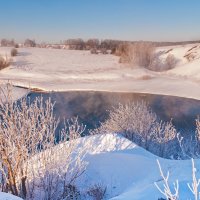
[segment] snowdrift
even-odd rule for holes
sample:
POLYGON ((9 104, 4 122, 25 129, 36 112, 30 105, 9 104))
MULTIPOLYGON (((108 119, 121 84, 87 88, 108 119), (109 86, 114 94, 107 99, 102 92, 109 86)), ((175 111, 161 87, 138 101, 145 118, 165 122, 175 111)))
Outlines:
MULTIPOLYGON (((170 175, 170 179, 169 181, 172 187, 177 178, 179 179, 180 191, 180 200, 188 199, 192 198, 192 194, 187 186, 187 183, 191 183, 192 179, 192 169, 190 160, 183 161, 179 160, 168 160, 160 158, 143 149, 120 135, 114 134, 105 134, 101 135, 97 135, 81 138, 79 142, 80 148, 86 144, 90 143, 91 147, 88 151, 85 159, 88 163, 85 172, 79 181, 79 186, 82 190, 86 190, 91 185, 98 183, 107 187, 107 195, 106 199, 121 200, 140 200, 149 199, 156 200, 163 196, 157 189, 154 184, 155 182, 162 186, 163 181, 159 173, 159 169, 157 163, 157 159, 159 160, 165 174, 169 171, 170 175)), ((200 164, 200 160, 195 160, 196 167, 200 164)), ((197 176, 198 178, 200 174, 198 170, 197 176)))

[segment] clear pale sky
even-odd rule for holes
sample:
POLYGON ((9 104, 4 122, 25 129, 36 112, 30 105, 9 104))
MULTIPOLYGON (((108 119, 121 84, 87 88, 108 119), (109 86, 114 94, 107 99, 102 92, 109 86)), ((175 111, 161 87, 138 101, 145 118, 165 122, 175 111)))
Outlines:
POLYGON ((6 38, 11 39, 13 38, 17 41, 22 41, 26 38, 34 39, 37 41, 56 42, 70 38, 81 38, 85 39, 92 38, 106 39, 139 40, 170 41, 193 40, 200 39, 200 0, 0 0, 0 38, 6 38))

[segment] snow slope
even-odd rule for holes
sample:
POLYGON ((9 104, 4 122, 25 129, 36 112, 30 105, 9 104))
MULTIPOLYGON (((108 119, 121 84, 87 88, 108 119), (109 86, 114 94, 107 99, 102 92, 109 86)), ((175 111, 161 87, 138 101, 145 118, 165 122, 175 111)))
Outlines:
POLYGON ((168 47, 168 49, 162 50, 166 52, 168 51, 169 52, 164 55, 168 55, 171 54, 175 56, 179 61, 177 65, 174 69, 168 71, 168 74, 178 76, 189 79, 194 80, 199 82, 200 80, 200 44, 190 44, 188 45, 173 47, 168 47))
POLYGON ((23 200, 20 198, 7 193, 0 192, 0 200, 23 200))
MULTIPOLYGON (((157 190, 154 184, 156 181, 161 187, 163 182, 160 176, 157 161, 158 158, 165 174, 168 170, 170 173, 170 177, 169 182, 172 187, 173 183, 176 179, 179 179, 180 200, 193 199, 192 194, 187 186, 187 183, 191 183, 192 179, 191 166, 191 161, 171 160, 162 159, 148 152, 120 135, 114 134, 103 134, 99 135, 89 136, 78 139, 78 148, 86 148, 83 146, 90 144, 91 148, 87 150, 84 160, 88 163, 85 172, 78 180, 78 187, 82 192, 86 192, 89 188, 95 184, 100 184, 103 186, 107 187, 105 199, 116 200, 145 200, 143 199, 156 200, 164 196, 157 190)), ((20 198, 4 193, 0 193, 0 200, 20 200, 20 198)), ((195 160, 196 166, 199 166, 200 162, 199 160, 195 160)), ((200 177, 200 171, 197 169, 197 177, 200 177)))
MULTIPOLYGON (((112 55, 94 55, 87 51, 62 50, 58 49, 23 48, 18 48, 19 55, 13 58, 13 64, 7 68, 0 71, 0 80, 5 81, 10 80, 16 85, 42 89, 50 91, 85 90, 110 91, 115 92, 136 92, 145 93, 162 94, 200 99, 199 87, 200 75, 200 44, 193 44, 191 45, 158 48, 157 51, 161 51, 165 57, 169 54, 172 54, 180 60, 175 68, 166 72, 155 72, 142 68, 132 68, 126 65, 121 64, 118 62, 119 58, 112 55), (184 56, 190 54, 190 61, 184 56)), ((1 47, 0 50, 0 54, 9 55, 10 49, 1 47)))
MULTIPOLYGON (((121 136, 116 134, 104 134, 102 135, 98 135, 86 137, 80 139, 80 146, 85 145, 89 142, 91 144, 91 148, 88 153, 85 159, 88 163, 84 174, 80 180, 79 185, 83 190, 94 184, 99 183, 102 185, 107 186, 107 195, 106 199, 121 200, 142 200, 146 199, 155 200, 163 196, 157 189, 154 184, 154 181, 162 185, 162 181, 157 164, 157 160, 158 158, 165 174, 168 170, 170 173, 170 179, 171 186, 177 178, 180 182, 180 199, 185 200, 192 197, 192 194, 187 186, 188 181, 190 184, 192 179, 191 166, 191 161, 189 160, 184 161, 178 160, 179 161, 162 159, 155 156, 121 136)), ((200 161, 196 159, 195 163, 199 167, 200 161)), ((200 175, 199 170, 198 172, 198 178, 200 175)))

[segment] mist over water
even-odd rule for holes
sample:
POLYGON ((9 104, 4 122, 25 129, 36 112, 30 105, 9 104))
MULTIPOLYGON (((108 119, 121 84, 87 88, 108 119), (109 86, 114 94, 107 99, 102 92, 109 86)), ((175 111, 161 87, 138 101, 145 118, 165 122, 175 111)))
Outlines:
MULTIPOLYGON (((192 99, 178 97, 159 95, 148 94, 132 93, 123 93, 103 92, 81 91, 71 91, 69 92, 61 92, 39 93, 31 93, 27 96, 33 101, 37 96, 43 96, 44 100, 48 99, 50 97, 55 104, 55 108, 54 112, 57 118, 58 116, 61 122, 65 119, 78 116, 79 117, 79 121, 86 125, 87 130, 95 128, 99 126, 101 122, 105 121, 108 117, 108 111, 119 104, 119 103, 124 104, 135 101, 143 101, 147 102, 152 109, 158 116, 161 120, 166 121, 170 121, 171 119, 176 128, 184 133, 188 133, 195 130, 195 120, 198 115, 200 115, 200 101, 192 99)), ((62 128, 62 123, 60 123, 58 128, 62 128)))

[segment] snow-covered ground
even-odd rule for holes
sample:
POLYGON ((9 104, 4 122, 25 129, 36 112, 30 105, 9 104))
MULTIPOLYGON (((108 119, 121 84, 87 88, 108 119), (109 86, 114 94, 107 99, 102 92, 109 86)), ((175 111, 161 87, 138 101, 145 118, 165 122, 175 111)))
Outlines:
POLYGON ((20 198, 7 193, 0 192, 0 200, 23 200, 20 198))
MULTIPOLYGON (((0 80, 5 81, 10 80, 16 85, 42 89, 47 90, 61 91, 74 90, 91 90, 119 92, 136 92, 145 93, 162 94, 200 99, 199 85, 200 81, 200 44, 191 44, 183 46, 166 47, 158 48, 157 51, 163 51, 165 56, 172 54, 179 59, 177 66, 173 69, 166 72, 155 72, 142 68, 131 68, 118 62, 119 58, 117 56, 109 55, 94 55, 87 51, 81 51, 50 49, 28 48, 18 48, 19 55, 13 58, 13 64, 7 68, 0 71, 0 80)), ((9 55, 11 49, 7 48, 0 48, 0 54, 9 55)))
MULTIPOLYGON (((163 47, 156 50, 165 52, 165 56, 172 54, 180 60, 174 69, 164 72, 153 72, 143 68, 132 68, 118 63, 118 57, 111 55, 93 55, 86 51, 77 51, 48 49, 30 48, 18 48, 19 55, 13 58, 13 62, 11 66, 0 71, 0 79, 2 84, 9 81, 16 85, 42 89, 51 91, 86 90, 133 92, 160 94, 170 95, 200 99, 200 44, 171 47, 163 47)), ((80 138, 80 147, 90 143, 92 147, 85 158, 88 163, 86 170, 80 180, 79 185, 83 190, 94 184, 98 183, 107 186, 107 199, 120 200, 140 200, 149 199, 156 200, 163 195, 156 189, 154 183, 156 182, 162 186, 162 182, 156 160, 159 159, 164 172, 170 171, 170 181, 171 185, 177 179, 179 179, 180 191, 180 199, 183 200, 192 198, 192 194, 187 186, 187 182, 191 183, 192 175, 191 161, 179 161, 162 159, 155 156, 126 139, 121 136, 114 134, 106 134, 80 138)), ((27 92, 19 88, 14 90, 16 98, 22 96, 27 92)), ((10 48, 0 48, 0 54, 9 54, 10 48)), ((0 200, 9 199, 5 194, 0 193, 0 200)), ((195 160, 196 165, 200 166, 200 160, 195 160)), ((200 172, 197 170, 197 177, 200 177, 200 172)))
MULTIPOLYGON (((180 188, 180 200, 193 199, 187 184, 192 182, 192 168, 190 160, 182 161, 169 160, 160 158, 139 147, 130 141, 120 135, 114 134, 104 134, 102 135, 98 135, 82 138, 80 141, 80 147, 84 148, 84 145, 89 144, 92 148, 88 151, 88 155, 85 158, 88 163, 84 174, 80 180, 81 188, 86 189, 91 185, 99 183, 104 186, 107 186, 107 199, 120 200, 142 200, 146 199, 155 200, 163 196, 158 190, 154 184, 155 182, 161 186, 163 182, 159 172, 159 169, 157 163, 157 159, 159 160, 165 174, 169 171, 170 175, 169 182, 172 187, 177 178, 178 179, 180 188)), ((195 160, 196 166, 199 166, 200 162, 199 160, 195 160)), ((199 170, 196 177, 200 176, 199 170)))
MULTIPOLYGON (((192 183, 192 168, 190 160, 181 161, 179 160, 169 160, 160 158, 152 154, 120 135, 116 134, 104 134, 100 135, 96 135, 84 137, 78 139, 78 148, 87 149, 85 158, 83 159, 87 162, 86 169, 78 180, 77 185, 82 192, 86 192, 92 185, 98 184, 106 188, 106 195, 105 199, 116 200, 142 200, 146 199, 153 200, 158 200, 158 198, 164 197, 158 190, 154 184, 155 182, 162 187, 163 181, 160 175, 157 163, 157 158, 160 162, 165 175, 168 170, 170 174, 169 183, 172 188, 174 183, 178 178, 179 182, 180 200, 194 199, 186 183, 192 183)), ((0 193, 0 200, 20 200, 20 198, 16 198, 9 194, 0 193)), ((195 160, 195 165, 199 167, 200 160, 195 160)), ((197 177, 200 177, 200 171, 197 169, 197 177)))

